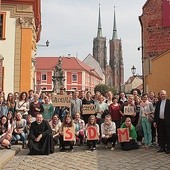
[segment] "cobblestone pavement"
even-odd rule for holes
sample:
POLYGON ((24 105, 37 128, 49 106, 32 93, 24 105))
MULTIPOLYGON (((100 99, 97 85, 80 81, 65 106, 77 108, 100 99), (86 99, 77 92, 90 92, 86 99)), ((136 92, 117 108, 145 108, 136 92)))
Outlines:
POLYGON ((97 151, 87 151, 85 146, 81 147, 75 147, 73 152, 59 152, 57 148, 55 149, 55 153, 48 156, 33 156, 27 155, 29 150, 23 150, 19 153, 9 162, 2 168, 5 170, 31 170, 29 169, 36 170, 91 170, 147 170, 170 170, 170 155, 163 153, 157 153, 155 148, 146 149, 142 148, 137 150, 129 151, 121 151, 120 148, 117 148, 113 151, 103 148, 103 146, 98 146, 97 151))

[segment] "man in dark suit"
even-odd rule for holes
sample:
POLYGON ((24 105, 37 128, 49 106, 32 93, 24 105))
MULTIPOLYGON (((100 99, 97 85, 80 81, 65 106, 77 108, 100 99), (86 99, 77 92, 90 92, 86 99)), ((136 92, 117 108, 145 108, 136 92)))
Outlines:
POLYGON ((161 90, 160 95, 160 101, 157 102, 155 110, 154 123, 154 127, 157 128, 158 134, 158 141, 160 148, 158 151, 159 152, 165 152, 166 154, 170 154, 170 101, 168 98, 167 100, 167 95, 165 90, 161 90))

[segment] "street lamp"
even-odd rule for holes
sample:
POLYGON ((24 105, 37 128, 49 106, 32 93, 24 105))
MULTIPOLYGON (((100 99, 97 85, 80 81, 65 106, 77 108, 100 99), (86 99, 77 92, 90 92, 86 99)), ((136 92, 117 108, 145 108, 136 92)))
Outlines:
POLYGON ((47 40, 45 44, 37 44, 38 47, 48 47, 50 42, 47 40))
POLYGON ((131 69, 131 71, 133 75, 134 76, 136 72, 136 67, 135 69, 134 64, 131 69))

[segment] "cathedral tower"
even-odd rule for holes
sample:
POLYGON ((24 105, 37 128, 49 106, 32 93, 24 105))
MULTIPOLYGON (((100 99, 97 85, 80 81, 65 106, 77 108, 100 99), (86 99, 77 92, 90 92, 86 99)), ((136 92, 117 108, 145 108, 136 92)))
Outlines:
POLYGON ((97 37, 95 39, 94 37, 93 44, 93 55, 94 59, 98 61, 104 73, 105 73, 107 62, 107 51, 106 42, 106 38, 102 36, 102 28, 101 23, 100 8, 100 3, 99 6, 99 10, 98 25, 97 37))
POLYGON ((109 64, 112 71, 113 83, 113 88, 114 86, 118 93, 119 92, 123 89, 121 88, 124 83, 124 69, 122 53, 122 46, 121 39, 118 39, 117 30, 116 19, 115 8, 114 10, 114 14, 113 29, 113 33, 112 38, 109 42, 110 46, 110 59, 109 64))

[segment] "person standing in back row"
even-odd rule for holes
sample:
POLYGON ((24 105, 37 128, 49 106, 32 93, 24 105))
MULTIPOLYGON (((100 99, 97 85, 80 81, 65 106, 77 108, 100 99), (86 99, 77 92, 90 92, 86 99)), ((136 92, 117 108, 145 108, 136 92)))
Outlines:
POLYGON ((154 127, 157 128, 158 134, 158 141, 160 148, 158 151, 159 152, 165 152, 166 154, 170 154, 170 100, 168 99, 167 98, 167 94, 165 90, 161 90, 160 94, 160 98, 161 100, 157 102, 155 110, 154 123, 154 127))

